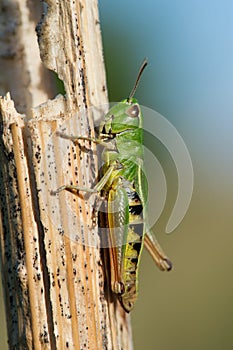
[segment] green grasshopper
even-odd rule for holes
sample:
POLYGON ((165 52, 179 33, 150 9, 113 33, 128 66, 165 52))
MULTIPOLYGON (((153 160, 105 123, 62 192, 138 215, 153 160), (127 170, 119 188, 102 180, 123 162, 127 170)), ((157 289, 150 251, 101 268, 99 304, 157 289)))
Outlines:
POLYGON ((56 193, 63 190, 74 191, 98 192, 107 202, 107 212, 105 221, 108 231, 108 238, 111 288, 112 292, 118 295, 121 304, 126 312, 131 312, 137 298, 138 290, 138 274, 139 266, 143 245, 144 244, 158 267, 162 270, 171 270, 172 266, 170 260, 166 256, 148 228, 146 220, 147 182, 143 166, 143 116, 137 100, 133 98, 142 73, 147 64, 147 60, 144 60, 139 71, 136 81, 128 98, 123 100, 115 105, 109 110, 100 126, 98 138, 94 138, 79 136, 68 136, 58 133, 62 137, 70 139, 76 144, 78 140, 88 140, 104 146, 102 157, 104 164, 102 171, 102 176, 100 180, 93 189, 83 188, 71 185, 64 185, 57 189, 56 193))

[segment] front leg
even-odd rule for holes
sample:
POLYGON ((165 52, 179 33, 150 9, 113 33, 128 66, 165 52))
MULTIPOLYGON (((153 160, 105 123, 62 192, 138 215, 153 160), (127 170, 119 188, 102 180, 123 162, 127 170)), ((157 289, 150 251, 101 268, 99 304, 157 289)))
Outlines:
POLYGON ((75 136, 67 135, 61 132, 57 131, 56 134, 58 136, 65 139, 71 140, 74 144, 76 147, 78 144, 78 142, 79 140, 90 141, 103 146, 106 147, 108 146, 108 143, 105 139, 112 139, 113 138, 107 135, 104 135, 104 139, 103 139, 101 138, 96 138, 81 136, 75 136))

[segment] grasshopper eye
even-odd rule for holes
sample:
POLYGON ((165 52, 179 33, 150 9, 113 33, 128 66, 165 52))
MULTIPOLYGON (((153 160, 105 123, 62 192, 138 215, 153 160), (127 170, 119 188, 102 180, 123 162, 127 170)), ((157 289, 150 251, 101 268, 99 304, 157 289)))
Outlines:
POLYGON ((139 115, 139 106, 136 104, 132 105, 131 108, 130 106, 126 112, 129 116, 133 118, 137 118, 139 115))

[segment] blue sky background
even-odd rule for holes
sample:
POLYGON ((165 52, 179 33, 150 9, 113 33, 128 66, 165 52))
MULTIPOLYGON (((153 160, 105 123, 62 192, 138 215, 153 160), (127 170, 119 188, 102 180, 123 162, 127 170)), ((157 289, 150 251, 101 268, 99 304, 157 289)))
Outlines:
MULTIPOLYGON (((184 140, 189 150, 193 163, 195 180, 193 198, 188 212, 183 221, 170 237, 159 232, 158 237, 174 263, 176 269, 170 274, 162 274, 155 269, 149 257, 144 253, 140 274, 140 289, 139 300, 132 314, 135 349, 159 349, 228 350, 233 348, 233 335, 231 329, 233 318, 232 294, 233 290, 232 276, 233 218, 232 214, 233 202, 233 137, 233 2, 229 0, 187 0, 180 0, 114 1, 99 0, 110 101, 117 101, 126 97, 130 91, 142 59, 148 57, 149 65, 143 76, 136 95, 141 104, 156 110, 173 123, 184 140)), ((157 144, 167 178, 172 178, 175 174, 168 156, 161 146, 157 144)), ((162 223, 158 223, 158 232, 169 215, 169 203, 162 218, 162 223)), ((170 193, 178 189, 168 179, 170 193)), ((167 199, 174 201, 174 193, 167 199)))

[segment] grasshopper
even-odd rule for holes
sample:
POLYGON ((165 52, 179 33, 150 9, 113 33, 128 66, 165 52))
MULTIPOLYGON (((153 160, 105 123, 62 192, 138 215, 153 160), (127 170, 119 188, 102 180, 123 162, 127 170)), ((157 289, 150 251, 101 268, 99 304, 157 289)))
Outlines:
POLYGON ((146 215, 147 187, 147 182, 143 166, 143 116, 137 100, 133 97, 137 88, 142 73, 147 64, 147 60, 144 60, 140 68, 136 81, 128 98, 123 100, 115 105, 109 110, 100 126, 98 138, 94 138, 79 136, 68 136, 58 133, 62 137, 70 139, 76 144, 80 140, 86 140, 94 142, 103 146, 102 158, 104 162, 102 172, 102 176, 93 189, 83 188, 71 185, 65 185, 58 188, 56 193, 63 190, 74 191, 98 192, 107 202, 107 211, 105 223, 108 229, 110 274, 110 282, 112 292, 118 295, 119 300, 123 308, 126 312, 130 312, 134 306, 137 298, 138 290, 138 273, 143 244, 145 245, 159 269, 163 271, 171 271, 172 265, 170 261, 163 252, 160 246, 147 226, 146 215))

